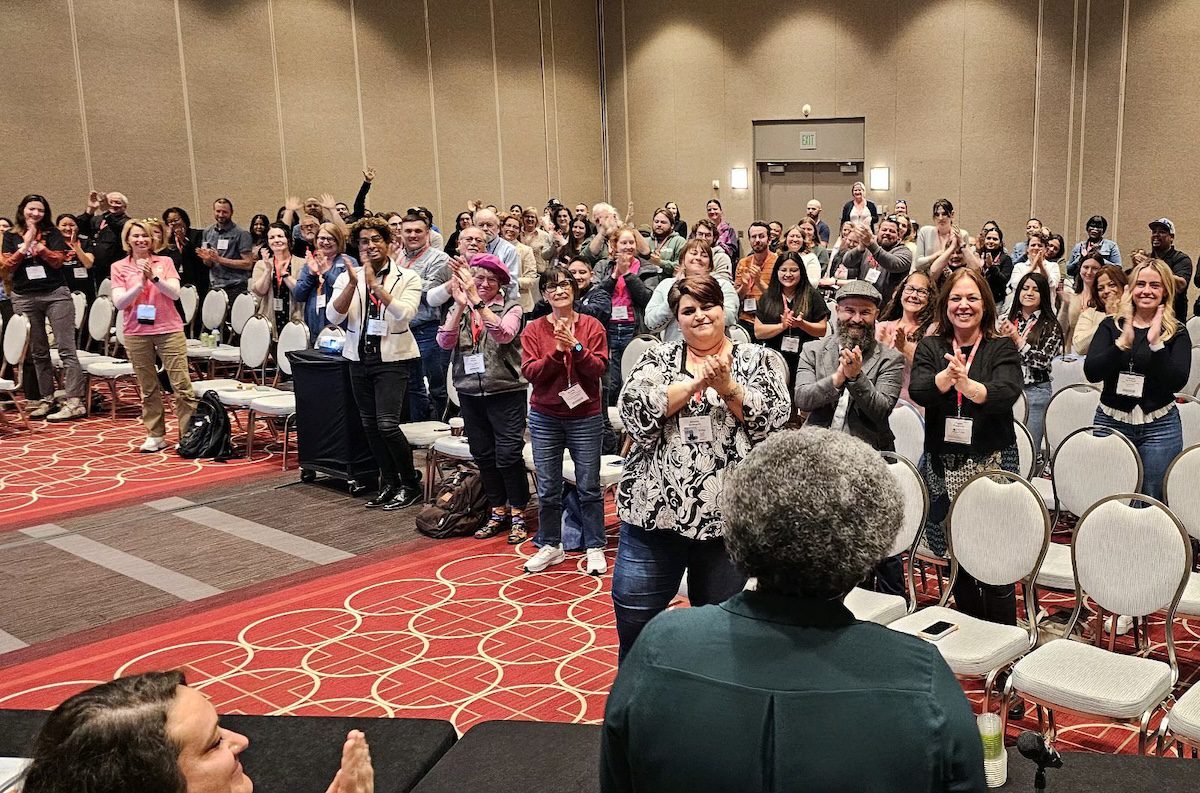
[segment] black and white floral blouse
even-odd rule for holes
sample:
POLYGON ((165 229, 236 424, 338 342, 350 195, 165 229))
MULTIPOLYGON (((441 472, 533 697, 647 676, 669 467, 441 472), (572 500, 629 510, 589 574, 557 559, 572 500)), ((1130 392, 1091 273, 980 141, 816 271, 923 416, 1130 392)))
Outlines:
POLYGON ((632 440, 617 493, 618 515, 622 520, 645 529, 674 531, 690 539, 706 540, 721 537, 724 529, 718 503, 724 472, 741 461, 754 446, 787 422, 792 409, 784 361, 778 353, 755 344, 734 342, 732 377, 743 389, 743 421, 738 421, 714 389, 708 388, 699 405, 693 398, 676 414, 667 416, 667 386, 690 379, 685 369, 686 351, 683 340, 663 343, 647 351, 626 380, 618 402, 621 419, 632 440), (710 415, 714 441, 688 444, 681 435, 679 417, 710 415))

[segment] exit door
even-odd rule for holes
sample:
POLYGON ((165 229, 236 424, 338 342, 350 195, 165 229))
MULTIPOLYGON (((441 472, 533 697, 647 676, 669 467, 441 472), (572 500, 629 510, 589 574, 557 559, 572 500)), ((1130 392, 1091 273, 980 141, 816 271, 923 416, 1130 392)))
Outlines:
POLYGON ((822 218, 829 226, 833 235, 837 234, 842 208, 845 202, 851 199, 851 190, 854 183, 862 180, 860 172, 842 173, 839 164, 824 162, 785 162, 783 173, 770 173, 769 166, 777 168, 781 164, 760 162, 758 166, 759 188, 756 193, 756 207, 757 217, 768 221, 777 220, 787 229, 804 217, 808 201, 815 198, 823 204, 822 218))

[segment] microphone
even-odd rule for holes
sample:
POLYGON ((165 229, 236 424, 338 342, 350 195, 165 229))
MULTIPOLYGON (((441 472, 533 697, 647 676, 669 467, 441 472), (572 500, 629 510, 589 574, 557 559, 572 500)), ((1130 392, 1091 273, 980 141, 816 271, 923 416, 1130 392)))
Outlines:
POLYGON ((1039 769, 1050 768, 1062 768, 1062 759, 1058 752, 1046 742, 1041 733, 1030 730, 1021 733, 1018 738, 1017 747, 1020 754, 1038 765, 1039 769))

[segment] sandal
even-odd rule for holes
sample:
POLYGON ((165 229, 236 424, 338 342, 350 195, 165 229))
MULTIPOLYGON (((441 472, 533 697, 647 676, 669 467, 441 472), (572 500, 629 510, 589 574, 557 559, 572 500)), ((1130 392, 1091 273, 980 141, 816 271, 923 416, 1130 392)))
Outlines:
POLYGON ((511 545, 516 545, 525 541, 528 537, 524 516, 521 512, 516 512, 511 515, 511 526, 508 534, 507 543, 511 545))
POLYGON ((487 539, 495 536, 503 532, 507 527, 510 518, 509 511, 505 508, 501 508, 497 507, 492 509, 487 522, 474 533, 474 539, 487 539))

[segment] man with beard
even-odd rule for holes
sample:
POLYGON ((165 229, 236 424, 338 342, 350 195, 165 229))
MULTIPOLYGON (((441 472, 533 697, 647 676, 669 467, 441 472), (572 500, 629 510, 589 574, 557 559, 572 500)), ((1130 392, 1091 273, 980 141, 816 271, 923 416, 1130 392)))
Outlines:
POLYGON ((847 432, 881 451, 894 451, 894 438, 889 425, 889 417, 899 397, 903 381, 904 360, 902 354, 875 341, 875 325, 882 297, 875 287, 863 280, 851 280, 836 292, 837 330, 818 341, 809 343, 802 348, 795 379, 795 404, 798 409, 810 413, 805 424, 847 432))

